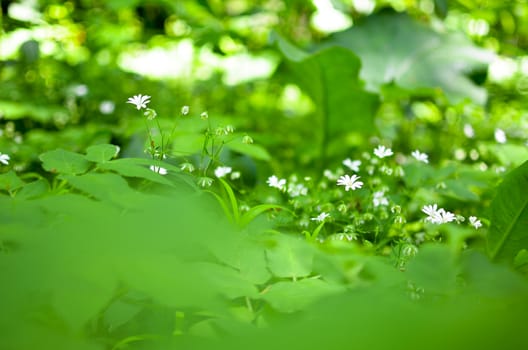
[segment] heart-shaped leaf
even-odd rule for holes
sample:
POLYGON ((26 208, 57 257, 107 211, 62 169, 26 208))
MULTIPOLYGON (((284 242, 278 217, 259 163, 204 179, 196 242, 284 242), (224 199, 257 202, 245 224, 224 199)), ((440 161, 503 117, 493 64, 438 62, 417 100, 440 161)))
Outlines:
POLYGON ((50 172, 57 173, 74 175, 83 173, 87 171, 91 164, 83 155, 73 152, 61 149, 46 152, 40 155, 39 159, 42 161, 42 165, 45 170, 50 172))

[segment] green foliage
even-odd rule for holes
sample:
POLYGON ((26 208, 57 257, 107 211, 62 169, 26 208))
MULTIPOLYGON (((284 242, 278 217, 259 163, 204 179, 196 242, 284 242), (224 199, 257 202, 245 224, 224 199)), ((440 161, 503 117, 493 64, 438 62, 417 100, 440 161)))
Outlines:
POLYGON ((330 40, 331 44, 343 46, 355 52, 359 56, 364 67, 361 73, 361 78, 365 80, 369 89, 379 91, 383 85, 394 83, 398 86, 418 95, 433 93, 435 89, 441 89, 452 102, 458 102, 465 98, 469 98, 478 103, 482 104, 486 102, 486 91, 473 83, 464 75, 479 70, 484 70, 494 57, 491 52, 477 47, 461 35, 455 34, 441 34, 415 21, 405 14, 384 13, 368 17, 361 23, 344 32, 335 34, 330 40))
POLYGON ((61 2, 2 1, 0 16, 0 349, 37 349, 257 349, 284 348, 331 349, 360 348, 377 349, 514 348, 525 343, 524 327, 528 304, 528 217, 526 193, 528 182, 526 67, 528 5, 520 2, 463 0, 406 2, 387 0, 368 8, 368 2, 338 0, 326 1, 239 0, 235 1, 82 1, 61 2))
POLYGON ((490 207, 490 219, 491 223, 488 238, 488 253, 491 258, 495 260, 506 260, 510 262, 524 249, 528 249, 528 233, 526 229, 528 224, 528 198, 525 191, 528 185, 528 162, 525 163, 508 174, 497 190, 497 194, 490 207))

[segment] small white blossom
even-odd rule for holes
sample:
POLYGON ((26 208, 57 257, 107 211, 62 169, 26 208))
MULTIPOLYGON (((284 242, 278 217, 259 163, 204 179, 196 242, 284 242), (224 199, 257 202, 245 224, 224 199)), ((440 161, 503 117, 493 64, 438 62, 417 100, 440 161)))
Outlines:
POLYGON ((428 163, 428 156, 426 153, 422 153, 418 150, 416 150, 412 152, 411 155, 417 160, 424 163, 428 163))
POLYGON ((78 84, 80 85, 75 85, 72 90, 74 94, 78 97, 82 97, 88 94, 89 90, 87 86, 84 84, 78 84))
POLYGON ((285 179, 279 179, 277 176, 273 175, 269 177, 266 182, 270 187, 279 188, 277 189, 283 190, 285 189, 286 181, 285 179))
POLYGON ((111 114, 114 112, 115 108, 115 104, 114 102, 109 100, 104 100, 106 101, 102 101, 99 106, 99 110, 101 113, 106 115, 111 114))
POLYGON ((363 182, 359 181, 360 177, 356 175, 348 176, 350 175, 342 175, 337 181, 337 185, 345 186, 345 191, 349 191, 350 189, 355 190, 360 188, 363 186, 363 182))
POLYGON ((495 140, 499 143, 504 144, 502 143, 506 143, 507 139, 505 132, 502 129, 498 128, 497 128, 494 133, 495 140))
POLYGON ((150 165, 150 170, 151 170, 161 175, 166 175, 168 173, 166 169, 165 168, 152 165, 151 167, 150 165))
POLYGON ((230 167, 224 166, 220 166, 215 169, 214 173, 217 178, 221 178, 232 172, 232 168, 230 167))
POLYGON ((476 135, 475 134, 473 127, 469 124, 465 124, 463 128, 464 135, 468 138, 472 138, 476 135))
POLYGON ((192 163, 186 162, 182 164, 181 163, 180 169, 184 171, 193 172, 195 169, 194 165, 192 163))
POLYGON ((373 193, 373 203, 375 207, 382 206, 386 206, 389 204, 388 200, 384 195, 384 191, 378 191, 373 193))
POLYGON ((138 94, 130 98, 128 98, 127 103, 130 103, 136 106, 137 109, 139 110, 143 108, 147 108, 147 105, 150 101, 151 96, 138 94))
POLYGON ((331 215, 325 212, 323 212, 321 213, 316 217, 310 219, 313 221, 321 222, 323 221, 328 217, 331 215))
POLYGON ((209 112, 205 111, 200 114, 200 118, 203 120, 207 120, 209 116, 208 117, 208 113, 209 112))
POLYGON ((359 170, 359 166, 360 166, 362 162, 359 160, 351 160, 349 157, 342 162, 343 165, 347 167, 351 170, 355 172, 358 172, 359 170))
POLYGON ((446 223, 454 221, 456 218, 456 216, 452 213, 443 209, 440 209, 439 211, 442 221, 441 223, 446 223))
POLYGON ((198 179, 198 185, 204 188, 209 187, 212 185, 214 180, 212 178, 206 177, 201 177, 199 178, 198 179))
POLYGON ((242 143, 247 144, 253 144, 254 140, 248 135, 244 135, 242 139, 242 143))
POLYGON ((422 212, 423 212, 429 216, 425 220, 430 222, 434 224, 441 224, 451 222, 455 220, 456 216, 452 213, 442 208, 438 208, 437 203, 432 205, 426 205, 422 208, 422 212))
POLYGON ((393 154, 393 151, 389 148, 384 147, 386 146, 380 145, 375 149, 374 150, 374 154, 379 158, 383 158, 394 155, 393 154))
POLYGON ((287 192, 290 196, 291 197, 297 197, 301 195, 305 196, 306 194, 307 196, 308 188, 306 187, 300 183, 289 183, 288 185, 287 192))
POLYGON ((181 114, 184 116, 186 116, 189 112, 190 109, 189 106, 186 105, 182 107, 181 110, 181 114))
POLYGON ((0 163, 4 163, 2 164, 7 165, 9 164, 10 156, 6 154, 2 154, 0 151, 0 163))
POLYGON ((480 220, 478 220, 478 218, 474 216, 470 216, 469 218, 469 222, 471 226, 472 226, 476 229, 477 229, 483 226, 480 220))

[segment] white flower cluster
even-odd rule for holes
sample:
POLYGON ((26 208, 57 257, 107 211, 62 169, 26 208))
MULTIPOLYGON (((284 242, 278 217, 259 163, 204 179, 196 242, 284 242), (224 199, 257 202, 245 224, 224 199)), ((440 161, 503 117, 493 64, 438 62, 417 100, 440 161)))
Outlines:
MULTIPOLYGON (((448 223, 457 220, 456 216, 452 213, 442 208, 438 208, 438 204, 433 204, 431 205, 426 205, 422 207, 422 212, 428 215, 425 219, 425 221, 430 222, 434 224, 439 224, 448 223)), ((474 216, 469 216, 469 224, 476 229, 482 227, 482 223, 478 218, 474 216)), ((463 221, 463 217, 461 220, 463 221)))
POLYGON ((303 184, 297 182, 297 178, 294 176, 291 177, 288 183, 286 179, 279 179, 277 176, 273 175, 267 179, 266 183, 271 187, 276 188, 284 192, 287 192, 290 197, 294 197, 303 196, 307 195, 309 189, 303 184))

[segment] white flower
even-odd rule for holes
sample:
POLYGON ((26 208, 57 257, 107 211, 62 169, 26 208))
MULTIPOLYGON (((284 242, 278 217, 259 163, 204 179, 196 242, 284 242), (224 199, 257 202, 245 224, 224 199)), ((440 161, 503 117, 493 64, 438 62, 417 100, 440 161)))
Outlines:
POLYGON ((469 138, 473 138, 475 135, 473 127, 469 124, 465 124, 463 128, 463 131, 466 137, 469 138))
POLYGON ((271 187, 277 188, 281 190, 283 190, 285 189, 286 181, 285 179, 278 179, 277 176, 273 175, 269 177, 266 182, 271 187))
POLYGON ((494 133, 495 140, 499 143, 504 144, 502 143, 506 143, 507 139, 505 132, 502 129, 498 128, 497 128, 494 133))
POLYGON ((130 103, 135 105, 138 110, 142 109, 143 108, 147 108, 147 105, 150 101, 150 97, 151 96, 138 94, 130 98, 128 98, 127 103, 130 103))
POLYGON ((232 167, 220 166, 215 169, 214 173, 217 178, 221 178, 232 172, 232 167))
POLYGON ((161 175, 165 175, 167 174, 167 170, 165 168, 152 165, 151 167, 150 165, 150 170, 151 170, 161 175))
POLYGON ((324 220, 331 215, 327 214, 329 213, 323 212, 321 213, 316 217, 310 219, 314 221, 320 222, 324 221, 324 220))
POLYGON ((99 106, 99 110, 101 113, 106 115, 111 114, 114 112, 115 108, 115 104, 113 101, 105 100, 106 101, 102 101, 99 106))
POLYGON ((189 106, 186 105, 182 107, 181 110, 181 114, 184 116, 186 116, 189 112, 190 109, 189 106))
POLYGON ((439 213, 441 217, 441 223, 446 223, 454 221, 456 218, 456 216, 452 213, 443 209, 441 209, 440 208, 439 213))
POLYGON ((198 185, 204 188, 209 187, 212 185, 214 180, 212 178, 206 177, 201 177, 199 178, 198 179, 198 185))
POLYGON ((355 172, 358 172, 359 170, 359 166, 361 165, 361 161, 359 160, 354 160, 352 161, 349 157, 342 162, 343 165, 347 167, 351 170, 355 172))
POLYGON ((2 154, 0 151, 0 163, 4 163, 2 164, 7 165, 9 164, 10 156, 6 154, 2 154))
POLYGON ((474 216, 470 216, 469 219, 470 225, 477 229, 481 227, 482 227, 482 225, 481 221, 477 219, 478 218, 474 216))
POLYGON ((423 212, 429 216, 425 220, 430 222, 434 224, 439 224, 451 222, 455 220, 456 216, 452 213, 442 208, 438 209, 437 203, 432 205, 426 205, 422 208, 422 212, 423 212))
POLYGON ((193 172, 195 169, 194 165, 192 163, 186 162, 182 164, 181 163, 180 169, 184 171, 193 172))
MULTIPOLYGON (((205 111, 200 114, 200 118, 203 120, 207 120, 209 116, 208 117, 208 113, 209 112, 205 111)), ((183 113, 183 110, 182 111, 183 113)))
POLYGON ((307 195, 308 189, 307 187, 300 183, 289 183, 288 185, 287 192, 290 196, 291 197, 296 197, 302 195, 307 195))
POLYGON ((428 155, 424 153, 422 153, 418 150, 416 150, 411 153, 411 154, 415 159, 424 163, 428 163, 428 155))
POLYGON ((384 191, 378 191, 373 193, 373 203, 375 207, 382 206, 386 206, 389 204, 388 200, 384 195, 384 191))
POLYGON ((78 97, 82 97, 88 94, 89 90, 87 86, 84 84, 78 84, 80 85, 75 85, 72 90, 74 94, 78 97))
POLYGON ((375 150, 374 148, 374 153, 377 157, 382 158, 384 158, 393 155, 393 153, 391 149, 386 147, 382 145, 379 145, 375 150))
POLYGON ((351 189, 353 190, 361 188, 363 186, 363 182, 359 181, 358 181, 360 177, 356 175, 348 176, 350 175, 342 175, 337 181, 337 185, 340 185, 345 186, 345 191, 349 191, 351 189))
POLYGON ((225 128, 225 133, 226 135, 230 133, 233 133, 234 131, 234 127, 231 125, 227 125, 225 128))

